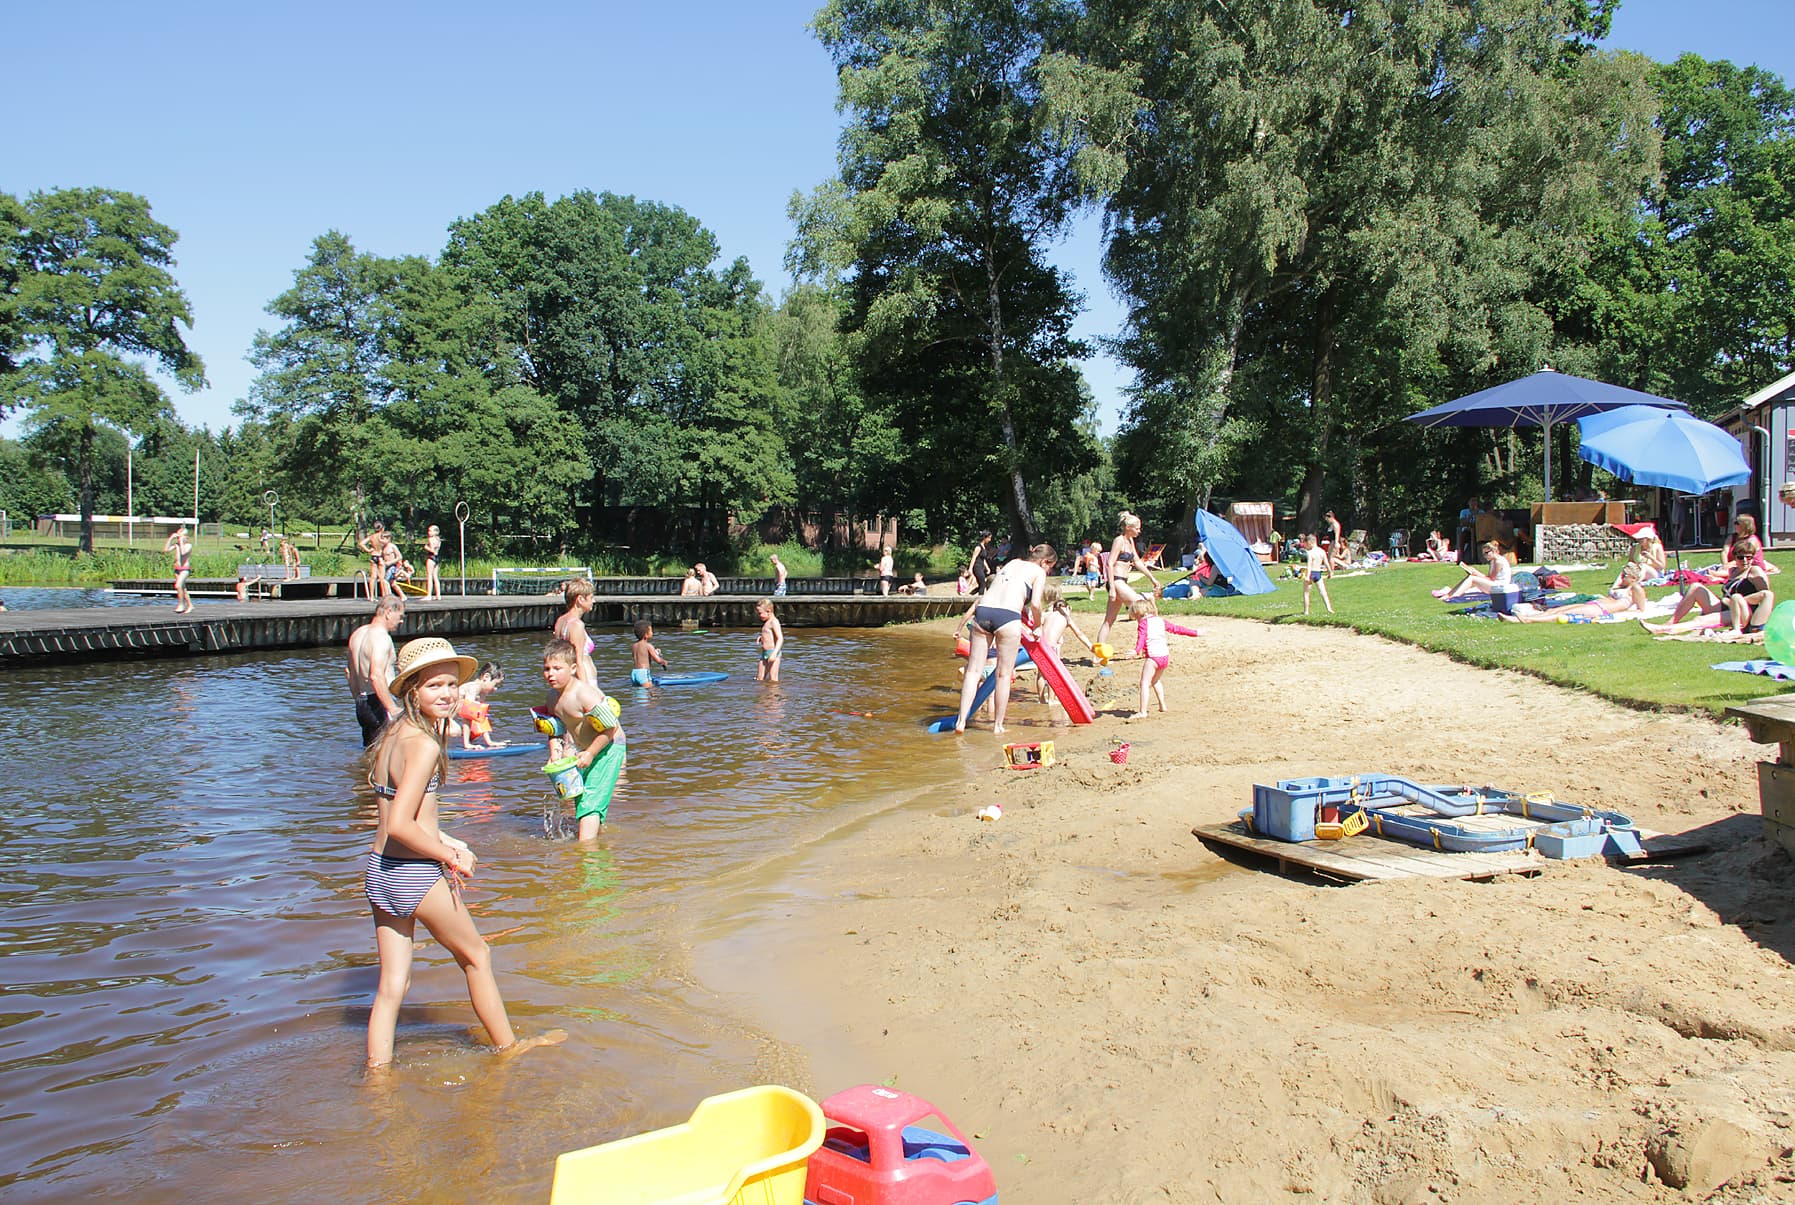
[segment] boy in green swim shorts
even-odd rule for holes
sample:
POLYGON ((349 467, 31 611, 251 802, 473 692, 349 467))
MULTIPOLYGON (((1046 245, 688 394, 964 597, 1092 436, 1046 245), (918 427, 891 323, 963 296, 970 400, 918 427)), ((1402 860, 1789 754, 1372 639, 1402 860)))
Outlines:
POLYGON ((577 676, 578 652, 570 641, 555 639, 544 648, 543 677, 554 697, 551 705, 556 716, 562 721, 569 746, 577 751, 576 761, 583 773, 585 787, 575 803, 579 838, 582 842, 595 839, 608 814, 608 809, 626 760, 626 748, 617 705, 597 687, 577 676))

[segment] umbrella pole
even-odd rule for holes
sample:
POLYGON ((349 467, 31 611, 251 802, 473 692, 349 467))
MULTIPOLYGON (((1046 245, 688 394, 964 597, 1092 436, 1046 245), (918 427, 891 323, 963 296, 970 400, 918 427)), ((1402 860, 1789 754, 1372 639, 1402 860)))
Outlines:
POLYGON ((1544 502, 1549 503, 1552 499, 1552 477, 1551 469, 1552 455, 1551 436, 1552 424, 1548 417, 1543 424, 1544 440, 1544 502))

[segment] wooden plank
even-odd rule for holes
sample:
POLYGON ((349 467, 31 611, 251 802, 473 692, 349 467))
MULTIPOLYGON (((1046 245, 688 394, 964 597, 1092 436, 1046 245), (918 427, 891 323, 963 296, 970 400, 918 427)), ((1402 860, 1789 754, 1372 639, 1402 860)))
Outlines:
POLYGON ((1766 818, 1763 822, 1763 833, 1766 839, 1775 842, 1791 853, 1795 855, 1795 826, 1785 824, 1766 818))
POLYGON ((1761 812, 1765 818, 1790 826, 1795 826, 1795 768, 1775 763, 1761 762, 1758 766, 1758 771, 1761 812))
POLYGON ((1291 864, 1354 881, 1383 880, 1410 877, 1453 878, 1480 878, 1540 869, 1544 860, 1531 851, 1497 854, 1459 853, 1432 850, 1365 834, 1339 842, 1285 842, 1250 834, 1240 822, 1197 827, 1191 831, 1201 839, 1277 859, 1281 868, 1291 864))

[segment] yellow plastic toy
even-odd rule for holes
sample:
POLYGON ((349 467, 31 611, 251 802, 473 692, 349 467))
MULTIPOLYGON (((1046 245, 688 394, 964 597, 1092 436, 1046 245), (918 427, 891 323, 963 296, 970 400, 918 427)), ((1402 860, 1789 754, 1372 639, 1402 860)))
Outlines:
POLYGON ((807 1096, 777 1085, 745 1088, 701 1100, 686 1123, 559 1155, 557 1160, 550 1205, 630 1203, 634 1205, 802 1205, 808 1158, 822 1143, 827 1127, 820 1107, 807 1096))
POLYGON ((1093 652, 1100 665, 1107 665, 1114 654, 1114 648, 1106 642, 1097 642, 1093 647, 1093 652))

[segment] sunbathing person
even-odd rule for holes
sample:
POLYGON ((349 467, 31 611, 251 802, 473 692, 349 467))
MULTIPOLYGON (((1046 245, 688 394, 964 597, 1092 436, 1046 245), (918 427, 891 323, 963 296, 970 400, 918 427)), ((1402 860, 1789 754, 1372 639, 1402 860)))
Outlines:
POLYGON ((1418 559, 1443 562, 1453 559, 1450 542, 1439 529, 1432 529, 1425 543, 1425 549, 1418 559))
POLYGON ((1747 562, 1732 564, 1728 583, 1718 591, 1701 584, 1692 585, 1685 591, 1667 623, 1659 624, 1643 623, 1644 628, 1655 634, 1677 634, 1702 628, 1725 626, 1729 622, 1741 631, 1762 629, 1754 612, 1761 610, 1767 615, 1766 599, 1772 599, 1766 573, 1747 562), (1702 619, 1690 620, 1691 615, 1700 615, 1702 619))
POLYGON ((1517 604, 1513 613, 1499 615, 1498 619, 1515 622, 1568 622, 1574 619, 1595 620, 1630 613, 1642 613, 1648 608, 1648 600, 1640 582, 1640 565, 1631 561, 1622 567, 1621 585, 1607 596, 1593 599, 1587 602, 1556 607, 1544 607, 1533 604, 1517 604))
POLYGON ((1457 585, 1448 589, 1434 590, 1433 594, 1442 600, 1451 601, 1473 593, 1493 594, 1497 589, 1506 589, 1512 585, 1513 567, 1496 543, 1492 541, 1484 544, 1482 550, 1488 564, 1488 574, 1481 573, 1461 563, 1465 573, 1464 579, 1457 585))
MULTIPOLYGON (((1639 565, 1638 581, 1643 585, 1652 585, 1661 583, 1666 571, 1667 556, 1662 543, 1655 535, 1643 534, 1636 540, 1629 563, 1639 565)), ((1618 576, 1612 589, 1619 589, 1623 583, 1623 578, 1618 576)))

